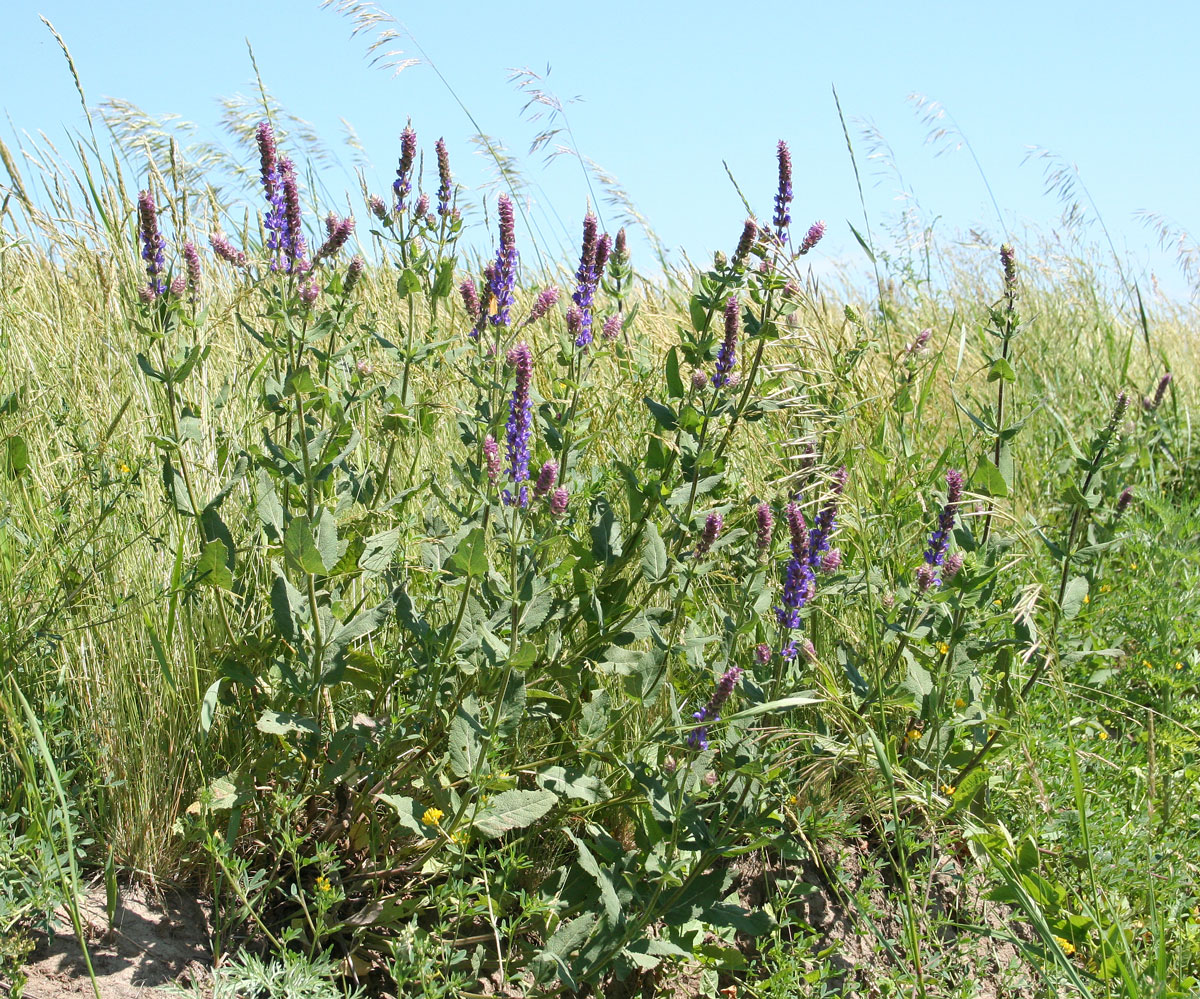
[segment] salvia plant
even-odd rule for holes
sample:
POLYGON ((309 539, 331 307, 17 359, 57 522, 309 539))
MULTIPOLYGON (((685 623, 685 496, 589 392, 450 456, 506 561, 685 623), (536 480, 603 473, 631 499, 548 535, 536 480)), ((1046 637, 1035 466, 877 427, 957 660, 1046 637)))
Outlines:
MULTIPOLYGON (((416 129, 405 126, 392 190, 365 197, 376 267, 351 248, 369 229, 351 217, 307 218, 299 173, 266 120, 257 127, 261 236, 167 231, 160 191, 141 191, 133 210, 141 271, 129 280, 128 315, 142 346, 136 361, 156 397, 158 466, 171 525, 168 623, 150 636, 159 658, 180 642, 194 649, 198 728, 217 762, 184 830, 207 848, 225 919, 250 924, 278 946, 344 955, 352 978, 379 964, 399 983, 443 974, 446 994, 488 974, 562 990, 651 970, 719 939, 766 931, 770 915, 747 908, 734 890, 731 857, 785 841, 790 826, 775 804, 800 756, 827 769, 901 767, 955 809, 976 800, 1016 705, 1052 659, 1026 664, 1024 691, 1014 690, 1018 661, 1076 611, 1117 522, 1123 401, 1088 448, 1072 445, 1078 480, 1062 498, 1062 523, 1039 525, 1056 573, 1015 622, 994 607, 1013 592, 1002 577, 1014 541, 1001 530, 1013 481, 1020 292, 1014 250, 1001 250, 1001 296, 980 333, 992 395, 957 403, 975 428, 978 451, 936 465, 925 520, 912 522, 905 574, 884 576, 856 506, 868 488, 858 456, 841 451, 830 388, 774 355, 806 303, 802 265, 825 233, 821 221, 792 238, 792 155, 781 141, 771 217, 746 219, 729 251, 696 276, 670 347, 651 359, 637 342, 636 278, 625 230, 608 235, 590 210, 582 219, 579 259, 561 288, 524 281, 517 202, 496 198, 493 250, 474 262, 458 248, 464 225, 445 141, 436 141, 428 182, 416 129), (258 418, 239 437, 217 429, 193 388, 209 363, 207 271, 220 268, 237 282, 238 392, 253 400, 258 418), (783 428, 803 434, 801 456, 784 446, 785 476, 768 486, 747 457, 783 428), (395 309, 369 312, 358 300, 363 281, 394 278, 395 309), (615 418, 645 425, 618 445, 604 432, 615 418)), ((932 333, 922 330, 897 359, 896 425, 911 411, 932 333)), ((1165 379, 1142 407, 1148 421, 1169 396, 1165 379)), ((854 377, 851 358, 834 375, 854 377)))

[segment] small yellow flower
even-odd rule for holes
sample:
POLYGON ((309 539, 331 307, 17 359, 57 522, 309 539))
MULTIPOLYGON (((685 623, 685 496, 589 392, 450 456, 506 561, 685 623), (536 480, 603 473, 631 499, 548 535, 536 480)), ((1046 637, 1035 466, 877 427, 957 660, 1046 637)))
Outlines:
POLYGON ((1076 950, 1075 946, 1068 940, 1054 934, 1053 938, 1065 955, 1070 956, 1074 954, 1076 950))
POLYGON ((964 698, 959 697, 955 700, 954 705, 955 709, 961 710, 966 707, 966 702, 964 698))
POLYGON ((922 731, 914 727, 909 729, 906 734, 906 738, 911 742, 919 741, 922 736, 922 731))
POLYGON ((1001 606, 1001 600, 996 598, 993 602, 995 606, 1001 606))
POLYGON ((1175 662, 1174 667, 1177 670, 1182 670, 1183 666, 1182 662, 1175 662))
POLYGON ((1085 604, 1090 603, 1090 595, 1088 594, 1084 594, 1083 601, 1085 604))
POLYGON ((944 642, 940 642, 937 646, 939 653, 944 656, 948 653, 949 649, 948 643, 944 642))
POLYGON ((1105 584, 1100 587, 1100 593, 1107 593, 1111 591, 1111 585, 1105 584))
POLYGON ((444 816, 444 812, 438 808, 431 807, 424 812, 421 820, 423 824, 431 826, 436 826, 440 823, 440 819, 444 816))
POLYGON ((119 466, 119 470, 121 474, 126 475, 130 474, 131 470, 129 465, 123 462, 119 466))
POLYGON ((793 794, 794 795, 790 795, 787 802, 789 806, 794 807, 798 805, 798 800, 797 796, 793 794))
POLYGON ((1100 729, 1097 733, 1097 737, 1103 741, 1109 738, 1108 732, 1104 729, 1100 729))
POLYGON ((332 892, 332 886, 328 878, 324 874, 317 877, 315 884, 317 891, 323 894, 327 894, 332 892))
POLYGON ((1152 663, 1149 661, 1144 659, 1141 664, 1148 669, 1153 668, 1152 663))
POLYGON ((948 796, 953 796, 957 788, 953 785, 948 784, 944 784, 941 789, 943 793, 948 796))
POLYGON ((1129 565, 1130 570, 1137 570, 1138 568, 1138 563, 1134 562, 1129 565))

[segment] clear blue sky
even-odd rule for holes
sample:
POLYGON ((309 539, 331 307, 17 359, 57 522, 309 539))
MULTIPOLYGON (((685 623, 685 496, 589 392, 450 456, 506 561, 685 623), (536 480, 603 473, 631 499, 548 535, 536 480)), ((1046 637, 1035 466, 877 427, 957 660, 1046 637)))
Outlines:
MULTIPOLYGON (((907 96, 915 91, 943 103, 971 143, 1018 245, 1027 226, 1051 229, 1062 206, 1043 192, 1042 166, 1023 162, 1028 145, 1047 147, 1076 165, 1120 249, 1130 253, 1140 280, 1152 271, 1173 294, 1187 293, 1171 254, 1155 253, 1152 233, 1133 217, 1138 209, 1154 210, 1200 235, 1195 44, 1200 35, 1200 5, 1151 0, 1133 6, 1111 2, 903 3, 891 2, 667 3, 603 0, 557 5, 523 2, 403 4, 380 0, 412 36, 398 44, 416 57, 414 38, 486 131, 523 156, 538 127, 520 117, 524 98, 506 81, 510 67, 552 68, 545 85, 563 98, 583 97, 567 110, 578 148, 617 177, 668 244, 703 262, 714 248, 732 249, 745 213, 725 174, 724 159, 759 212, 770 213, 776 139, 787 138, 796 160, 795 222, 827 219, 831 233, 821 250, 826 262, 858 254, 844 220, 862 218, 831 90, 836 85, 852 128, 873 218, 896 211, 896 179, 876 173, 855 120, 870 120, 890 143, 907 185, 945 238, 974 226, 997 236, 1000 225, 979 175, 966 149, 937 156, 907 96)), ((91 104, 108 95, 131 100, 152 114, 175 113, 198 124, 203 137, 218 138, 216 97, 254 92, 245 39, 252 43, 264 81, 289 110, 311 121, 343 159, 348 173, 328 178, 336 190, 354 189, 341 118, 351 121, 368 153, 373 190, 383 191, 394 172, 399 130, 410 115, 431 161, 433 139, 445 135, 458 179, 471 186, 486 177, 486 165, 467 142, 474 128, 436 74, 423 64, 394 77, 367 64, 365 38, 350 39, 350 21, 312 0, 214 0, 144 4, 98 0, 3 0, 5 29, 0 39, 0 101, 4 133, 43 130, 55 141, 83 124, 79 104, 59 50, 37 14, 50 18, 71 48, 91 104)), ((558 213, 573 245, 588 193, 577 165, 564 156, 549 164, 540 155, 524 158, 544 209, 558 213)))

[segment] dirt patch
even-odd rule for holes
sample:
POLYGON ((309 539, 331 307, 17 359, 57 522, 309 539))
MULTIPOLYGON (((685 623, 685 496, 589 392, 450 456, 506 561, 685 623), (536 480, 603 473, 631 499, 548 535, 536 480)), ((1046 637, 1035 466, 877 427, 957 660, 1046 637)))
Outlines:
MULTIPOLYGON (((102 999, 128 999, 149 994, 150 989, 177 981, 195 968, 211 966, 209 915, 204 904, 168 890, 156 895, 136 888, 123 890, 110 930, 106 916, 105 893, 102 887, 88 891, 81 903, 89 953, 102 999)), ((26 971, 28 978, 24 992, 26 999, 58 999, 94 995, 82 954, 65 913, 61 915, 61 930, 52 937, 35 936, 36 947, 26 971)))

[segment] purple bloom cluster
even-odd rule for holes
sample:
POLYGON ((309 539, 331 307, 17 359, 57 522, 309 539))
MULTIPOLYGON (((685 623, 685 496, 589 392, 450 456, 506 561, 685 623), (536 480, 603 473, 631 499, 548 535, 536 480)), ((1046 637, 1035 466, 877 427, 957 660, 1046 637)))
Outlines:
POLYGON ((707 516, 704 528, 696 548, 696 556, 700 557, 708 553, 722 530, 723 524, 723 518, 719 513, 713 512, 707 516))
POLYGON ((789 149, 785 141, 780 139, 777 147, 778 157, 778 186, 775 198, 775 210, 773 220, 778 238, 783 241, 791 219, 789 206, 793 199, 792 176, 792 163, 789 149))
POLYGON ((737 362, 737 346, 740 316, 738 296, 730 296, 724 310, 724 338, 718 354, 715 371, 712 380, 714 387, 718 388, 731 382, 731 373, 737 362))
POLYGON ((403 212, 405 205, 405 200, 412 190, 412 171, 416 156, 417 144, 416 132, 408 123, 401 134, 401 152, 396 179, 393 183, 393 192, 395 196, 394 209, 397 215, 403 212))
POLYGON ((238 267, 246 267, 247 259, 243 252, 236 249, 225 235, 218 231, 210 235, 210 245, 217 256, 238 267))
POLYGON ((692 714, 698 724, 688 736, 688 746, 694 750, 702 751, 707 749, 709 744, 708 734, 709 726, 720 720, 720 710, 731 695, 741 678, 743 671, 740 666, 732 666, 721 677, 713 694, 707 704, 692 714))
POLYGON ((811 225, 803 239, 799 251, 800 255, 806 254, 812 250, 822 238, 825 233, 826 228, 825 221, 819 220, 811 225))
POLYGON ((165 242, 159 229, 156 205, 150 191, 140 191, 138 199, 139 234, 142 246, 141 257, 145 261, 149 284, 143 291, 143 299, 152 300, 166 291, 166 285, 164 275, 164 260, 165 242))
POLYGON ((800 610, 812 596, 815 585, 813 568, 810 562, 810 535, 798 503, 792 502, 786 507, 786 519, 789 531, 791 556, 785 571, 784 588, 780 606, 775 608, 777 620, 782 628, 793 629, 800 627, 800 610))
POLYGON ((327 238, 318 250, 314 258, 314 263, 324 258, 335 256, 344 246, 355 227, 355 221, 351 215, 340 219, 331 212, 326 220, 327 238))
POLYGON ((452 190, 452 178, 447 149, 444 138, 439 138, 435 145, 439 177, 439 187, 437 192, 438 202, 437 212, 442 217, 449 215, 451 208, 452 190))
POLYGON ((748 218, 745 222, 743 230, 735 251, 732 263, 735 267, 743 265, 748 257, 759 234, 758 226, 752 218, 748 218))
POLYGON ((182 253, 185 265, 186 281, 187 288, 194 299, 199 288, 201 273, 201 264, 198 250, 192 242, 188 241, 183 244, 182 253))
POLYGON ((924 592, 930 588, 940 586, 943 581, 942 567, 946 564, 947 548, 950 534, 953 529, 962 491, 963 477, 959 470, 952 469, 946 473, 947 490, 946 501, 939 515, 936 528, 930 535, 927 548, 924 554, 924 563, 917 571, 917 583, 920 591, 924 592))
POLYGON ((567 508, 569 500, 569 491, 564 487, 559 487, 551 494, 549 506, 551 515, 556 518, 562 516, 565 512, 567 508))
POLYGON ((1162 403, 1167 390, 1173 379, 1173 373, 1167 372, 1160 379, 1157 385, 1153 398, 1147 397, 1143 397, 1142 404, 1144 410, 1151 411, 1158 409, 1162 403))
POLYGON ((619 315, 613 314, 606 319, 603 324, 601 330, 602 338, 607 342, 611 342, 616 340, 621 330, 621 319, 619 315))
POLYGON ((477 319, 480 312, 480 302, 478 292, 474 280, 467 276, 459 286, 459 290, 465 310, 472 319, 477 319))
POLYGON ((542 290, 537 297, 526 320, 524 325, 530 325, 542 319, 558 303, 559 293, 557 287, 549 287, 542 290))
MULTIPOLYGON (((583 223, 583 233, 580 260, 576 275, 577 287, 571 299, 579 311, 579 325, 575 335, 575 346, 585 348, 593 341, 592 326, 592 309, 596 287, 603 262, 600 258, 598 235, 598 221, 594 213, 588 212, 583 223)), ((607 258, 608 244, 604 243, 603 257, 607 258)))
POLYGON ((486 472, 489 482, 494 485, 498 480, 500 473, 500 453, 499 444, 492 435, 488 434, 485 438, 483 445, 486 472))
POLYGON ((534 498, 539 499, 548 494, 555 485, 557 479, 558 465, 553 461, 548 461, 543 464, 534 487, 534 498))
POLYGON ((848 477, 848 470, 843 465, 833 474, 831 486, 831 496, 825 507, 818 513, 814 526, 809 533, 809 559, 811 567, 815 569, 819 567, 822 556, 830 549, 830 539, 835 529, 838 501, 844 490, 848 477))
POLYGON ((1016 273, 1015 252, 1012 246, 1007 243, 1001 246, 1000 255, 1004 277, 1006 293, 1010 295, 1015 294, 1016 280, 1016 273))
POLYGON ((507 195, 501 194, 498 200, 499 229, 500 243, 489 280, 489 289, 496 308, 491 317, 491 324, 496 327, 507 326, 511 307, 514 301, 514 290, 518 253, 515 246, 515 221, 513 204, 507 195))
POLYGON ((503 496, 505 504, 525 507, 528 502, 528 487, 525 483, 529 478, 530 444, 532 429, 532 410, 530 392, 532 377, 532 354, 528 345, 521 341, 507 353, 507 362, 515 368, 516 382, 510 402, 510 415, 506 426, 507 452, 509 463, 508 474, 513 483, 520 486, 516 497, 506 489, 503 496))
POLYGON ((762 501, 756 509, 756 517, 757 527, 755 547, 759 558, 763 559, 770 546, 774 525, 773 513, 768 503, 762 501))
POLYGON ((344 294, 349 295, 358 283, 365 268, 365 262, 362 256, 356 255, 352 258, 347 270, 346 277, 344 283, 344 294))

